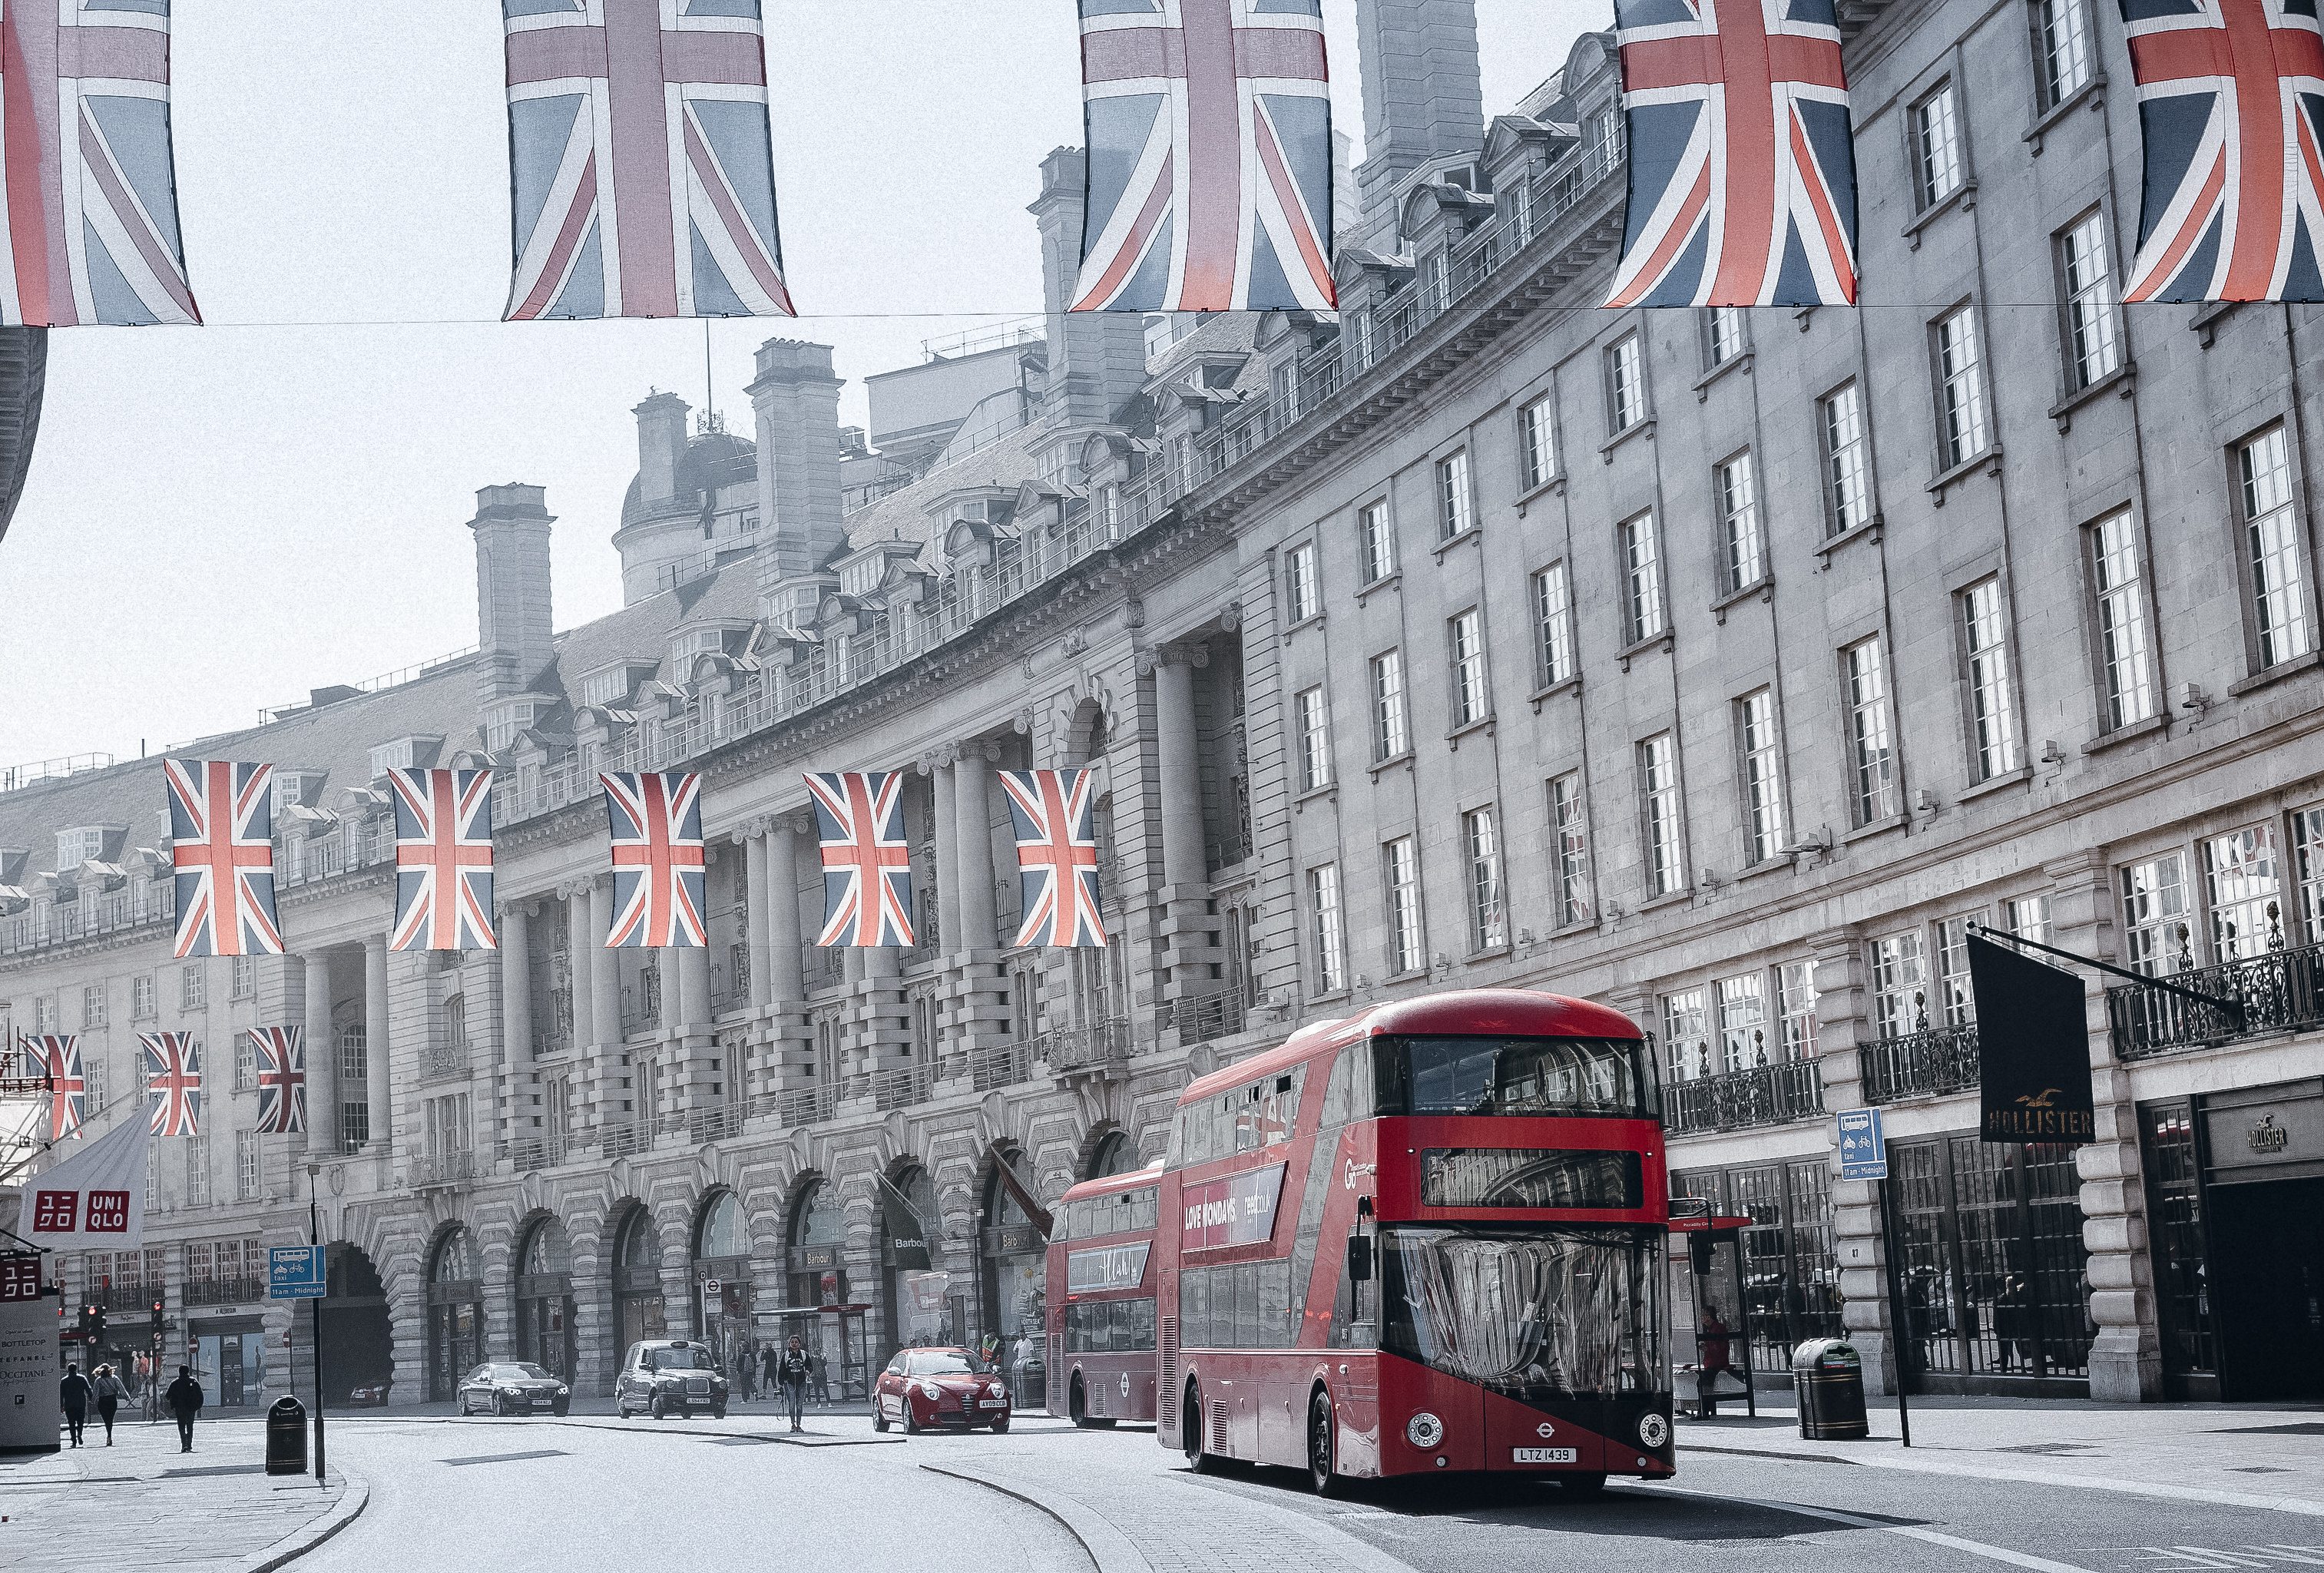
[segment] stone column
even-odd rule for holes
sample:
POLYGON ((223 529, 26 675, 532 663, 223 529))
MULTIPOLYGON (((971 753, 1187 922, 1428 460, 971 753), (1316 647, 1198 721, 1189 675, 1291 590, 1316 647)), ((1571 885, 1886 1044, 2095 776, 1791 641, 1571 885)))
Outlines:
POLYGON ((591 929, 592 905, 587 884, 567 885, 560 893, 567 903, 568 990, 571 995, 572 1041, 576 1051, 598 1041, 594 1030, 592 938, 591 929))
POLYGON ((1174 645, 1157 652, 1152 670, 1156 689, 1157 765, 1160 800, 1164 884, 1189 893, 1207 883, 1198 750, 1193 686, 1193 669, 1207 663, 1207 652, 1174 645))
POLYGON ((337 1048, 332 1029, 330 966, 327 953, 314 953, 305 956, 305 1025, 309 1102, 308 1151, 319 1154, 337 1152, 340 1124, 337 1048))
MULTIPOLYGON (((1898 1371, 1886 1270, 1887 1245, 1879 1181, 1840 1180, 1836 1144, 1830 1157, 1835 1254, 1840 1274, 1843 1330, 1861 1354, 1867 1392, 1877 1395, 1895 1393, 1898 1371)), ((1864 1106, 1859 1043, 1869 1037, 1862 935, 1857 927, 1848 926, 1812 935, 1820 1065, 1827 1115, 1864 1106)), ((1836 1124, 1826 1118, 1826 1140, 1836 1143, 1836 1124)))
POLYGON ((682 947, 675 949, 675 995, 674 1028, 679 1032, 707 1032, 714 1019, 709 995, 709 952, 705 947, 682 947))
POLYGON ((791 819, 778 819, 766 838, 769 895, 766 918, 761 925, 770 956, 769 970, 772 1001, 796 1008, 806 997, 797 863, 801 833, 791 819))
POLYGON ((991 950, 998 946, 986 751, 987 744, 964 744, 953 771, 957 845, 954 859, 956 874, 959 940, 954 946, 958 950, 991 950))
POLYGON ((620 994, 619 952, 604 946, 604 937, 611 931, 613 916, 613 887, 610 874, 593 880, 589 886, 589 917, 587 960, 594 1041, 600 1045, 618 1045, 622 1040, 620 994))
POLYGON ((940 761, 932 766, 937 832, 935 856, 940 949, 947 954, 962 947, 960 886, 957 853, 959 833, 954 764, 940 761))
POLYGON ((370 1145, 384 1150, 391 1141, 392 1118, 389 1022, 388 936, 377 933, 365 939, 366 1097, 367 1101, 370 1145))
POLYGON ((746 902, 749 914, 749 929, 750 1001, 755 1013, 762 1013, 777 996, 773 991, 773 965, 770 948, 771 909, 770 895, 768 833, 761 827, 744 840, 746 902))
POLYGON ((504 1060, 513 1077, 513 1068, 534 1058, 530 967, 530 904, 518 901, 503 908, 497 955, 501 976, 504 1060))

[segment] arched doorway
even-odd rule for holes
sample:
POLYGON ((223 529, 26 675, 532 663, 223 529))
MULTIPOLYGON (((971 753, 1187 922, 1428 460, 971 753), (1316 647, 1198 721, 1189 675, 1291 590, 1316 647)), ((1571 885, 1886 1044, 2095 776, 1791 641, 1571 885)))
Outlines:
POLYGON ((615 1326, 619 1329, 620 1347, 615 1353, 616 1363, 638 1340, 668 1337, 659 1275, 661 1251, 659 1235, 650 1215, 641 1207, 632 1207, 617 1229, 613 1277, 615 1303, 615 1326))
POLYGON ((514 1279, 516 1344, 518 1359, 539 1364, 570 1384, 576 1378, 577 1346, 568 1239, 561 1221, 552 1216, 536 1221, 526 1234, 519 1252, 514 1279))
POLYGON ((1137 1148, 1126 1132, 1116 1130, 1103 1136, 1093 1152, 1084 1179, 1094 1180, 1129 1173, 1139 1168, 1137 1148))
MULTIPOLYGON (((992 1357, 1004 1370, 1019 1403, 1031 1407, 1046 1402, 1039 1377, 1043 1369, 1046 1239, 1000 1179, 997 1162, 986 1180, 981 1210, 980 1248, 985 1328, 992 1357)), ((1020 1186, 1029 1194, 1034 1190, 1029 1167, 1020 1152, 1002 1155, 1020 1186)))
POLYGON ((482 1361, 484 1322, 480 1277, 473 1238, 466 1227, 454 1224, 441 1236, 428 1265, 428 1300, 430 1402, 451 1402, 465 1374, 482 1361))
POLYGON ((749 1344, 752 1304, 747 1226, 741 1200, 733 1191, 721 1189, 702 1206, 695 1233, 691 1280, 697 1336, 715 1351, 724 1367, 733 1368, 736 1354, 749 1344))
POLYGON ((881 1181, 882 1230, 881 1253, 887 1346, 883 1360, 902 1346, 954 1343, 964 1336, 952 1292, 952 1275, 937 1270, 936 1248, 940 1228, 940 1213, 932 1179, 926 1169, 914 1163, 881 1181))
MULTIPOLYGON (((326 1246, 327 1293, 318 1309, 326 1388, 323 1397, 327 1407, 342 1407, 355 1394, 363 1403, 386 1402, 394 1374, 392 1328, 383 1283, 370 1257, 361 1248, 343 1241, 326 1246)), ((293 1364, 302 1381, 311 1381, 315 1368, 312 1341, 316 1318, 302 1314, 292 1319, 293 1364)))
POLYGON ((814 1365, 809 1393, 820 1402, 837 1395, 856 1396, 855 1381, 864 1366, 862 1316, 841 1314, 836 1308, 853 1304, 848 1274, 842 1262, 847 1234, 844 1209, 836 1188, 822 1179, 807 1180, 793 1202, 786 1230, 787 1311, 780 1319, 780 1337, 798 1335, 814 1365), (851 1326, 855 1347, 849 1347, 851 1326))

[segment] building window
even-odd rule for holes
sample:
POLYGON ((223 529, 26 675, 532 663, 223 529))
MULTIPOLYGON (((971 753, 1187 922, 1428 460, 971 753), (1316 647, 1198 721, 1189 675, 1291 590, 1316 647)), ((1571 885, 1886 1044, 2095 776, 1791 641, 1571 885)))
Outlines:
POLYGON ((1628 643, 1634 645, 1660 635, 1665 625, 1653 514, 1644 514, 1619 525, 1620 547, 1624 564, 1628 643))
POLYGON ((2280 424, 2238 449, 2241 491, 2248 536, 2260 670, 2264 670, 2306 654, 2311 646, 2295 514, 2292 507, 2286 428, 2280 424))
POLYGON ((194 1135, 186 1138, 185 1160, 186 1167, 186 1195, 189 1204, 204 1204, 211 1199, 211 1189, 208 1149, 209 1138, 206 1135, 194 1135))
POLYGON ((1447 625, 1453 680, 1453 720, 1456 729, 1484 720, 1490 714, 1480 611, 1474 607, 1451 619, 1447 625))
POLYGON ((107 1024, 108 1004, 106 985, 99 983, 84 985, 81 1014, 83 1030, 101 1028, 107 1024))
POLYGON ((1449 541, 1467 532, 1472 525, 1469 456, 1464 449, 1438 462, 1437 469, 1440 539, 1449 541))
POLYGON ((182 966, 180 972, 180 1009, 188 1011, 205 1009, 207 1005, 207 976, 204 963, 195 962, 182 966))
POLYGON ((1979 354, 1973 306, 1964 306, 1937 322, 1935 329, 1937 359, 1941 383, 1940 420, 1944 468, 1948 469, 1967 462, 1987 449, 1988 435, 1979 371, 1979 354))
POLYGON ((2108 259, 2103 211, 2094 210, 2059 236, 2060 268, 2065 287, 2070 387, 2075 390, 2087 388, 2116 370, 2121 362, 2117 313, 2108 259))
POLYGON ((1298 731, 1301 791, 1311 791, 1332 783, 1332 770, 1327 712, 1323 690, 1320 686, 1299 691, 1295 701, 1298 731))
POLYGON ((1524 488, 1528 492, 1547 483, 1554 476, 1556 467, 1553 421, 1554 402, 1545 395, 1523 407, 1519 414, 1519 440, 1524 488))
POLYGON ((1937 923, 1938 999, 1943 1025, 1950 1028, 1966 1027, 1975 1022, 1975 1004, 1969 967, 1966 945, 1970 927, 1983 927, 1987 913, 1982 910, 1941 921, 1937 923))
POLYGON ((1663 1003, 1664 1023, 1673 1081, 1680 1082, 1708 1078, 1715 1073, 1708 1034, 1704 990, 1698 988, 1665 996, 1663 1003))
POLYGON ((235 999, 246 999, 254 996, 256 983, 256 958, 253 956, 244 955, 233 958, 230 975, 230 997, 235 999))
POLYGON ((1764 976, 1754 971, 1718 981, 1714 987, 1719 1021, 1722 1069, 1731 1072, 1766 1066, 1769 1061, 1766 1032, 1766 1018, 1764 976))
POLYGON ((1706 358, 1708 368, 1716 368, 1738 358, 1745 350, 1744 334, 1746 319, 1743 309, 1730 306, 1709 308, 1704 322, 1706 358))
POLYGON ((2122 869, 2126 966, 2149 977, 2187 969, 2193 965, 2182 855, 2173 852, 2122 869))
POLYGON ((2033 17, 2045 107, 2054 107, 2073 96, 2091 79, 2091 54, 2081 0, 2036 0, 2033 17))
POLYGON ((1722 516, 1722 566, 1726 592, 1732 594, 1758 582, 1766 574, 1765 551, 1757 508, 1752 457, 1748 450, 1715 467, 1716 488, 1722 516))
POLYGON ((156 1014, 155 985, 152 975, 142 975, 132 978, 132 1000, 133 1020, 149 1020, 156 1014))
POLYGON ((1917 928, 1873 939, 1870 944, 1875 1022, 1879 1036, 1887 1040, 1909 1035, 1925 1027, 1924 940, 1917 928))
POLYGON ((1384 847, 1384 868, 1388 899, 1388 964, 1392 976, 1420 971, 1425 964, 1425 945, 1416 838, 1407 836, 1392 840, 1384 847))
POLYGON ((1866 437, 1858 385, 1851 382, 1821 401, 1821 425, 1827 476, 1830 483, 1828 534, 1839 535, 1869 523, 1873 510, 1866 437))
POLYGON ((1744 820, 1749 864, 1764 864, 1779 856, 1784 837, 1779 748, 1772 689, 1763 689, 1738 700, 1736 707, 1741 747, 1744 820))
POLYGON ((1536 573, 1533 579, 1533 598, 1536 619, 1536 653, 1540 683, 1545 689, 1566 681, 1573 676, 1575 664, 1571 600, 1565 566, 1562 561, 1536 573))
POLYGON ((262 1194, 262 1157, 261 1138, 256 1132, 239 1132, 235 1136, 238 1198, 247 1200, 258 1198, 262 1194))
POLYGON ((2283 946, 2278 856, 2273 826, 2264 824, 2204 840, 2202 847, 2214 960, 2222 961, 2250 958, 2283 946))
POLYGON ((1314 542, 1309 542, 1288 551, 1285 559, 1286 625, 1296 625, 1316 615, 1320 609, 1317 560, 1317 550, 1314 542))
POLYGON ((2324 804, 2295 811, 2291 818, 2295 871, 2300 888, 2300 915, 2302 945, 2324 945, 2324 804))
POLYGON ((1578 772, 1554 778, 1549 788, 1556 866, 1559 925, 1563 927, 1590 922, 1595 914, 1582 776, 1578 772))
POLYGON ((2052 943, 2052 932, 2049 895, 2045 893, 2003 902, 2002 910, 2005 925, 2013 936, 2039 944, 2052 943))
POLYGON ((1648 896, 1657 898, 1676 893, 1685 886, 1680 822, 1680 792, 1674 736, 1665 732, 1639 745, 1642 804, 1646 835, 1648 896))
POLYGON ((101 1114, 107 1105, 106 1062, 101 1053, 85 1053, 83 1059, 83 1075, 85 1087, 84 1104, 86 1115, 91 1116, 101 1114))
POLYGON ((1463 843, 1468 858, 1472 952, 1496 949, 1507 943, 1500 863, 1494 810, 1489 807, 1471 810, 1462 816, 1463 843))
POLYGON ((1373 703, 1376 759, 1386 760, 1404 754, 1409 749, 1408 730, 1400 652, 1391 649, 1370 662, 1370 682, 1373 703))
POLYGON ((256 1045, 247 1032, 237 1034, 235 1040, 233 1087, 235 1092, 253 1090, 257 1086, 256 1045))
POLYGON ((1397 557, 1387 503, 1383 501, 1362 508, 1358 516, 1360 540, 1365 584, 1380 581, 1397 570, 1397 557))
POLYGON ((2142 722, 2153 713, 2154 701, 2148 654, 2149 643, 2138 554, 2131 514, 2126 509, 2096 523, 2089 532, 2101 659, 2104 673, 2108 731, 2142 722))
POLYGON ((1645 418, 1646 406, 1641 349, 1639 337, 1635 332, 1621 338, 1606 353, 1609 397, 1609 421, 1611 435, 1627 431, 1645 418))
POLYGON ((37 1034, 54 1032, 59 1026, 57 1004, 53 996, 41 995, 32 1000, 33 1030, 37 1034))
POLYGON ((1850 726, 1853 800, 1859 825, 1871 825, 1895 817, 1898 812, 1898 783, 1881 639, 1877 635, 1849 647, 1844 654, 1850 726))
POLYGON ((1950 81, 1913 108, 1911 117, 1922 207, 1925 208, 1953 195, 1962 184, 1963 173, 1955 88, 1950 81))
POLYGON ((1813 984, 1814 965, 1811 962, 1784 963, 1778 969, 1780 1026, 1783 1057, 1789 1062, 1817 1058, 1816 1008, 1818 995, 1813 984))
POLYGON ((2019 749, 1999 581, 1990 578, 1969 589, 1960 597, 1974 732, 1974 763, 1979 782, 2007 774, 2019 767, 2019 749))
POLYGON ((1308 881, 1313 920, 1313 937, 1317 994, 1322 995, 1337 994, 1345 988, 1343 929, 1338 870, 1336 865, 1326 865, 1309 871, 1308 881))

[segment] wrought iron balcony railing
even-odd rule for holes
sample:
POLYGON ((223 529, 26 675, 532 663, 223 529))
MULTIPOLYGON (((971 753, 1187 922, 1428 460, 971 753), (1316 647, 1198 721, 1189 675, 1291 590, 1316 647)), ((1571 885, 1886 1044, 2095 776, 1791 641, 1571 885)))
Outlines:
POLYGON ((190 1280, 183 1285, 181 1303, 188 1307, 233 1305, 263 1302, 268 1299, 268 1286, 263 1279, 235 1277, 190 1280))
POLYGON ((1034 1041, 1038 1057, 1046 1060, 1052 1073, 1085 1072, 1128 1061, 1133 1048, 1129 1019, 1118 1017, 1082 1026, 1054 1031, 1034 1041))
POLYGON ((1009 1042, 972 1051, 969 1057, 973 1090, 982 1093, 1019 1084, 1028 1079, 1033 1058, 1032 1041, 1009 1042))
POLYGON ((1247 1004, 1240 992, 1230 990, 1204 995, 1182 997, 1157 1007, 1157 1030, 1176 1029, 1182 1043, 1205 1042, 1243 1032, 1247 1018, 1247 1004))
POLYGON ((2126 984, 2108 989, 2107 997, 2114 1052, 2119 1059, 2131 1060, 2221 1044, 2240 1038, 2324 1026, 2324 944, 2267 950, 2260 955, 2165 975, 2160 981, 2223 1003, 2210 1004, 2152 985, 2126 984))
POLYGON ((1821 1080, 1818 1060, 1805 1059, 1762 1066, 1666 1084, 1663 1095, 1663 1123, 1667 1133, 1681 1134, 1780 1124, 1821 1115, 1823 1108, 1821 1080))
POLYGON ((1863 1096, 1868 1104, 1886 1104, 1914 1096, 1947 1095, 1976 1089, 1979 1081, 1978 1031, 1973 1023, 1962 1026, 1923 1030, 1902 1037, 1877 1041, 1859 1048, 1863 1096))
POLYGON ((416 1156, 411 1160, 409 1173, 409 1183, 415 1187, 447 1184, 474 1179, 475 1172, 475 1153, 471 1151, 453 1151, 416 1156))

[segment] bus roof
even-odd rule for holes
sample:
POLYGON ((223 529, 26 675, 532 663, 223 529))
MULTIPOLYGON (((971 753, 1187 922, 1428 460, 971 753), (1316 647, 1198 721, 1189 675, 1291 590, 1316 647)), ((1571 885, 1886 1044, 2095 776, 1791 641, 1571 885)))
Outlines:
POLYGON ((1324 1049, 1370 1035, 1493 1035, 1640 1040, 1643 1032, 1623 1013, 1591 1002, 1531 989, 1479 989, 1435 993, 1374 1006, 1356 1015, 1305 1027, 1275 1050, 1222 1069, 1192 1083, 1180 1096, 1182 1106, 1305 1060, 1324 1049))
POLYGON ((1158 1160, 1143 1170, 1078 1182, 1070 1188, 1060 1199, 1060 1203, 1103 1195, 1110 1195, 1144 1184, 1151 1184, 1157 1180, 1164 1165, 1158 1160))

